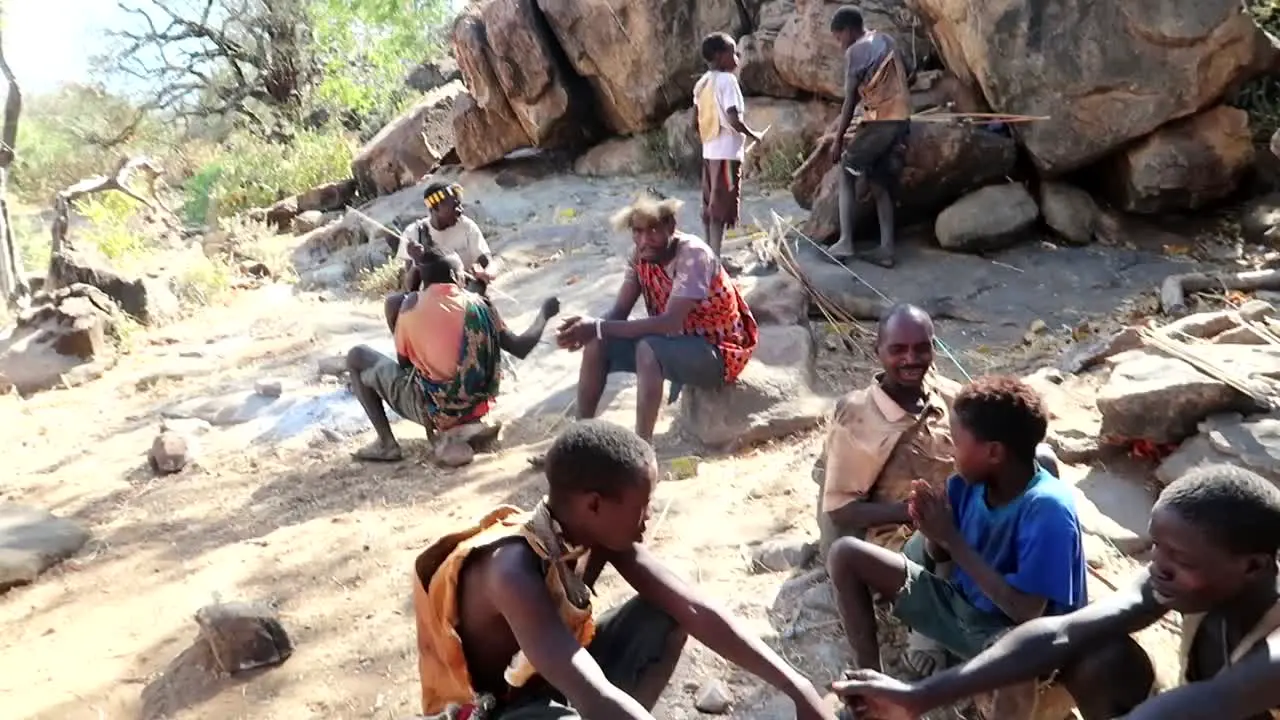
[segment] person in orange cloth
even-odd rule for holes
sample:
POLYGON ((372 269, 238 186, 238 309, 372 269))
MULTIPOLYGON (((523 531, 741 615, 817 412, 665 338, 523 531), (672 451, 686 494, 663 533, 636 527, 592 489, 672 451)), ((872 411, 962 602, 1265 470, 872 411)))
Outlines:
POLYGON ((414 599, 423 712, 432 720, 571 720, 575 719, 648 720, 679 659, 687 635, 786 694, 795 702, 798 720, 835 720, 812 684, 744 626, 683 583, 644 547, 643 538, 658 470, 653 449, 633 431, 602 421, 586 420, 569 427, 554 442, 545 459, 549 493, 530 513, 508 506, 498 507, 475 525, 443 536, 417 558, 414 575, 414 599), (593 585, 607 563, 636 591, 636 596, 598 617, 593 614, 593 585))

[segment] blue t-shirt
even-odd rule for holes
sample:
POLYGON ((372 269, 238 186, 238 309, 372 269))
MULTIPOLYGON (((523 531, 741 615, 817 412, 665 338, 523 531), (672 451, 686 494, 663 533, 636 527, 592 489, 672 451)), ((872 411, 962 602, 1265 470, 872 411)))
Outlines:
MULTIPOLYGON (((1086 564, 1082 544, 1082 535, 1071 489, 1066 483, 1038 466, 1035 476, 1022 494, 1005 506, 992 508, 986 503, 986 485, 968 485, 958 474, 948 480, 948 495, 957 527, 966 542, 1016 590, 1048 599, 1046 614, 1055 615, 1071 612, 1086 605, 1086 564)), ((952 581, 976 609, 995 614, 1003 614, 959 566, 953 568, 952 581)))

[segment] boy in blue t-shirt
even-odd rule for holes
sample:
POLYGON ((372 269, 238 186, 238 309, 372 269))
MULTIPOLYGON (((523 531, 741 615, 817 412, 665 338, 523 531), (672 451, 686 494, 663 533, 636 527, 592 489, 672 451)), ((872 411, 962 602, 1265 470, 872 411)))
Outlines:
POLYGON ((857 667, 880 670, 874 611, 867 589, 893 601, 894 614, 921 635, 932 639, 963 660, 974 657, 1014 625, 1042 616, 1068 613, 1086 605, 1086 569, 1081 532, 1070 487, 1036 463, 1036 451, 1047 430, 1047 414, 1034 390, 1013 377, 982 377, 964 388, 954 400, 951 425, 957 474, 949 479, 945 495, 917 482, 907 507, 917 530, 899 555, 854 538, 842 538, 830 548, 828 566, 857 667), (949 579, 935 573, 936 564, 951 561, 949 579))

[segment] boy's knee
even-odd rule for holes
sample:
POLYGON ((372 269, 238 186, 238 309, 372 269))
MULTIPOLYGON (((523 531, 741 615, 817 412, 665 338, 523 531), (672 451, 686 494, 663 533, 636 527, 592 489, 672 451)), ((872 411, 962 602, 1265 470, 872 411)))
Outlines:
POLYGON ((861 562, 865 554, 863 550, 864 541, 850 537, 840 537, 832 542, 827 552, 827 565, 828 575, 836 585, 848 580, 857 578, 860 573, 861 562))
POLYGON ((1146 652, 1130 637, 1125 636, 1100 649, 1086 654, 1063 670, 1061 679, 1076 701, 1086 718, 1119 716, 1127 713, 1146 699, 1154 682, 1154 669, 1146 652))
POLYGON ((661 366, 654 350, 648 341, 641 340, 636 346, 636 351, 635 360, 637 375, 651 378, 661 378, 661 366))
POLYGON ((353 380, 357 380, 360 372, 371 367, 375 360, 374 351, 366 345, 358 345, 351 348, 346 355, 346 363, 348 371, 351 373, 353 380))

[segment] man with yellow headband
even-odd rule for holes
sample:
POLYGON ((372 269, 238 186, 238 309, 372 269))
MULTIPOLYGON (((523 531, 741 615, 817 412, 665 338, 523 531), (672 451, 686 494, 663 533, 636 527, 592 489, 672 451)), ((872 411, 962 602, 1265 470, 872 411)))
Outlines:
POLYGON ((467 289, 484 294, 488 283, 494 279, 495 268, 489 247, 479 226, 462 212, 462 187, 455 183, 436 182, 429 185, 424 191, 424 203, 429 210, 429 215, 409 225, 400 235, 396 258, 405 264, 405 290, 410 293, 421 289, 421 273, 418 268, 417 249, 433 244, 446 254, 456 256, 461 262, 467 277, 467 289))

